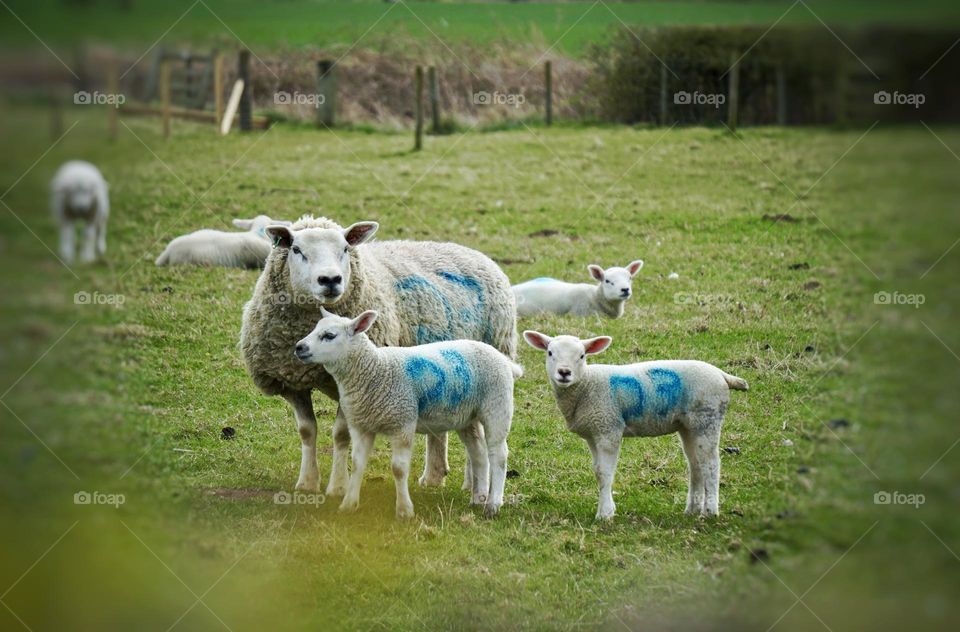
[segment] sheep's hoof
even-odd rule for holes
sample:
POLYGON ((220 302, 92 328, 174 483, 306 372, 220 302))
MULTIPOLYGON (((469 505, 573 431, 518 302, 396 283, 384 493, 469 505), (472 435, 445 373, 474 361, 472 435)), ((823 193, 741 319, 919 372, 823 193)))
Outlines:
POLYGON ((701 513, 702 518, 716 518, 719 514, 719 509, 711 509, 705 508, 701 513))
POLYGON ((471 505, 479 506, 486 505, 487 501, 487 496, 483 494, 472 496, 471 505))
POLYGON ((594 518, 599 521, 610 521, 614 518, 615 514, 615 507, 607 510, 599 510, 594 518))
POLYGON ((418 485, 425 487, 439 487, 444 485, 444 476, 437 474, 429 474, 431 475, 423 474, 418 480, 418 485))
POLYGON ((359 505, 359 500, 344 499, 340 505, 338 510, 343 513, 350 513, 354 512, 358 509, 359 505))
POLYGON ((297 482, 295 490, 310 493, 314 493, 319 492, 320 488, 320 482, 318 478, 315 482, 307 482, 302 480, 297 482))
POLYGON ((328 484, 325 494, 330 497, 342 497, 346 495, 346 489, 345 485, 336 485, 332 484, 328 484))
POLYGON ((500 509, 500 505, 486 504, 484 507, 484 517, 489 519, 494 518, 498 514, 500 509))
POLYGON ((695 516, 696 515, 700 515, 702 512, 701 508, 692 506, 686 508, 684 512, 687 515, 695 516))
POLYGON ((406 520, 414 518, 415 516, 414 510, 412 506, 406 507, 402 506, 398 506, 396 510, 396 515, 397 519, 402 520, 406 520))

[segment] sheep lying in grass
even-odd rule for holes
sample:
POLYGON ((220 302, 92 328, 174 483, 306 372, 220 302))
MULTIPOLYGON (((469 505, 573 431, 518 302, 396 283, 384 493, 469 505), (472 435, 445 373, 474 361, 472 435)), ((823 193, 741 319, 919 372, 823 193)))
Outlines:
POLYGON ((51 183, 51 212, 60 229, 59 242, 60 257, 67 263, 73 262, 75 256, 76 224, 83 226, 84 240, 80 254, 80 262, 87 263, 105 255, 107 222, 109 215, 109 205, 108 186, 100 171, 91 163, 83 161, 69 161, 59 168, 51 183))
POLYGON ((517 310, 519 317, 546 313, 580 316, 603 315, 615 319, 622 316, 625 302, 632 295, 632 279, 643 266, 643 261, 637 260, 624 267, 612 267, 605 270, 596 265, 587 266, 590 274, 598 283, 597 285, 582 283, 569 283, 549 278, 534 279, 512 287, 517 301, 517 310))
POLYGON ((414 514, 407 483, 415 433, 457 431, 466 446, 472 473, 472 503, 482 505, 488 517, 495 515, 502 504, 508 451, 506 440, 512 420, 514 378, 522 376, 522 368, 491 346, 478 341, 464 340, 440 342, 409 347, 376 347, 365 333, 377 320, 377 311, 367 311, 352 320, 322 311, 323 317, 312 332, 296 344, 295 355, 306 364, 321 364, 337 384, 340 406, 346 418, 353 443, 352 459, 353 470, 340 510, 348 511, 357 509, 364 471, 377 434, 388 434, 392 447, 392 469, 396 485, 396 513, 398 518, 411 518, 414 514), (475 430, 478 425, 484 429, 485 443, 475 430))
POLYGON ((678 432, 688 462, 689 484, 685 513, 715 516, 719 511, 719 486, 720 470, 719 441, 722 422, 729 400, 729 390, 748 390, 747 381, 724 372, 715 366, 699 361, 655 361, 626 365, 587 365, 586 356, 602 352, 613 340, 605 336, 584 340, 565 335, 552 338, 536 331, 524 331, 524 339, 533 347, 547 352, 546 369, 559 407, 569 430, 583 437, 590 447, 600 495, 597 519, 609 519, 615 514, 612 486, 622 438, 638 436, 656 436, 678 432))
POLYGON ((155 261, 157 266, 176 265, 189 265, 251 268, 262 268, 271 250, 271 242, 266 233, 266 227, 272 224, 291 226, 290 222, 273 220, 265 215, 258 215, 253 220, 234 219, 233 224, 245 232, 232 232, 204 229, 174 238, 155 261))
MULTIPOLYGON (((479 252, 451 243, 392 241, 368 243, 378 228, 376 222, 359 222, 345 229, 329 219, 305 216, 289 227, 271 226, 266 230, 276 244, 244 310, 240 346, 248 372, 263 393, 283 396, 294 409, 302 444, 301 466, 297 489, 315 491, 320 487, 316 458, 316 422, 310 391, 317 389, 335 400, 339 398, 335 382, 320 365, 304 365, 291 354, 297 342, 315 328, 323 307, 336 313, 353 314, 375 308, 380 316, 367 333, 373 342, 382 346, 408 346, 445 340, 467 339, 484 341, 512 359, 516 351, 516 308, 507 277, 494 262, 479 252)), ((347 481, 347 452, 351 437, 341 408, 333 425, 334 453, 327 495, 343 495, 347 481)), ((440 485, 447 472, 446 433, 427 434, 427 456, 421 485, 440 485)), ((469 467, 465 473, 465 483, 470 483, 469 467)))

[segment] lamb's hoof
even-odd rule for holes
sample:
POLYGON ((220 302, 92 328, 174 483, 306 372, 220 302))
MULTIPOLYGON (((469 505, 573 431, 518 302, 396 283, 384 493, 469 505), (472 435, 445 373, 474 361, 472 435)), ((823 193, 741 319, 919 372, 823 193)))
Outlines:
POLYGON ((500 509, 500 505, 496 505, 487 503, 484 507, 484 517, 488 519, 495 518, 498 514, 500 509))
POLYGON ((309 493, 314 493, 319 492, 320 488, 320 481, 318 477, 317 479, 311 482, 302 479, 298 481, 294 490, 309 493))
POLYGON ((487 503, 487 495, 480 494, 472 497, 471 501, 471 505, 480 506, 485 506, 487 503))
POLYGON ((358 510, 359 504, 359 500, 353 500, 345 498, 340 505, 338 511, 344 513, 352 513, 358 510))
POLYGON ((428 475, 424 474, 418 480, 418 485, 425 487, 439 487, 444 485, 445 476, 434 474, 428 475))
POLYGON ((335 484, 332 480, 328 485, 325 492, 326 496, 333 497, 342 497, 346 495, 346 484, 335 484))
POLYGON ((598 521, 610 521, 614 518, 615 514, 615 508, 599 510, 594 518, 598 521))
POLYGON ((699 516, 702 512, 701 508, 697 507, 687 507, 684 511, 685 514, 689 516, 699 516))
POLYGON ((719 509, 704 508, 701 513, 701 517, 706 518, 714 518, 718 517, 719 513, 719 509))
POLYGON ((412 506, 406 507, 398 506, 396 510, 396 516, 398 520, 408 520, 414 518, 415 516, 414 510, 412 506))

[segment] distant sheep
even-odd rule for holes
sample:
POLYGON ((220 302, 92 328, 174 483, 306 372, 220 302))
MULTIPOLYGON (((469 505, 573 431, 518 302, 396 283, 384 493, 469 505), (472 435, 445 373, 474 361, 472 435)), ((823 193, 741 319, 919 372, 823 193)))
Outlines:
POLYGON ((295 354, 304 364, 321 364, 337 383, 340 405, 346 418, 353 443, 352 461, 353 469, 345 496, 340 506, 341 512, 357 509, 363 474, 377 434, 389 435, 392 447, 392 469, 396 486, 396 514, 398 518, 412 518, 414 511, 408 488, 408 478, 415 433, 457 431, 466 446, 472 473, 472 504, 483 505, 488 518, 494 516, 502 505, 508 452, 506 440, 512 420, 514 378, 522 375, 523 369, 490 345, 471 340, 446 341, 408 347, 376 347, 365 334, 377 319, 377 311, 367 311, 352 319, 324 312, 314 330, 296 345, 295 354), (476 426, 483 426, 483 434, 476 431, 476 426))
POLYGON ((191 265, 248 268, 262 268, 271 250, 271 242, 265 231, 270 224, 290 226, 290 222, 274 220, 265 215, 258 215, 252 220, 234 219, 233 224, 246 232, 232 232, 204 229, 174 238, 155 261, 157 266, 178 265, 191 265))
POLYGON ((638 436, 656 436, 678 432, 688 464, 689 484, 685 513, 713 516, 719 514, 719 491, 720 469, 719 444, 721 427, 728 404, 730 390, 748 390, 747 382, 705 362, 669 360, 645 362, 627 365, 587 365, 586 356, 602 352, 613 340, 605 336, 584 340, 565 335, 552 338, 536 331, 524 331, 524 339, 532 346, 547 353, 546 368, 559 407, 569 430, 583 437, 590 447, 600 495, 597 519, 610 519, 615 513, 612 486, 622 438, 638 436))
POLYGON ((105 255, 107 223, 109 215, 109 205, 108 186, 100 171, 91 163, 83 161, 69 161, 59 168, 51 183, 50 209, 54 220, 59 226, 59 249, 61 259, 67 263, 73 263, 76 253, 76 224, 80 224, 85 235, 79 258, 82 263, 89 263, 105 255))
POLYGON ((569 283, 549 278, 539 278, 516 285, 512 288, 517 301, 518 316, 524 317, 544 313, 580 316, 602 315, 615 319, 622 316, 625 302, 632 295, 632 280, 643 266, 643 261, 636 260, 624 267, 612 267, 605 270, 596 265, 587 266, 590 274, 599 283, 595 285, 584 283, 569 283))
MULTIPOLYGON (((380 315, 368 333, 373 343, 383 346, 406 346, 446 340, 465 339, 485 341, 512 359, 516 351, 516 308, 507 277, 493 261, 476 251, 450 243, 403 241, 369 242, 379 227, 376 222, 358 222, 345 229, 329 219, 304 216, 290 227, 271 226, 266 230, 276 244, 244 310, 240 343, 247 370, 262 393, 283 396, 293 407, 301 436, 302 454, 298 489, 317 490, 320 482, 316 459, 316 422, 310 392, 316 388, 337 401, 336 384, 320 365, 305 366, 292 355, 295 344, 316 327, 323 307, 335 313, 354 314, 375 308, 380 315)), ((348 477, 347 463, 350 435, 342 409, 338 409, 333 429, 334 455, 327 495, 344 495, 348 477)), ((427 434, 427 456, 421 485, 439 485, 448 471, 446 433, 427 434)), ((469 483, 469 468, 465 474, 465 483, 469 483)))

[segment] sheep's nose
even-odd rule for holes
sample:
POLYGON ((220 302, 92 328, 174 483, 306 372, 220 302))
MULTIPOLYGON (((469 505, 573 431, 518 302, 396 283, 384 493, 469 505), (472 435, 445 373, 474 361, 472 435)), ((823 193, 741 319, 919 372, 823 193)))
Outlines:
POLYGON ((572 372, 568 369, 558 369, 557 371, 558 375, 562 378, 569 378, 572 372))
POLYGON ((630 293, 630 289, 628 288, 625 288, 621 289, 621 295, 625 297, 629 297, 630 293))
POLYGON ((339 285, 342 281, 342 276, 337 275, 332 277, 328 276, 322 276, 318 277, 318 283, 322 286, 334 286, 339 285))
POLYGON ((297 344, 295 350, 298 355, 302 355, 307 353, 308 352, 308 348, 306 344, 301 342, 297 344))

